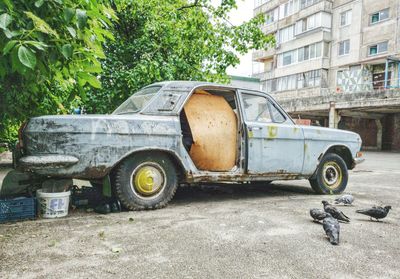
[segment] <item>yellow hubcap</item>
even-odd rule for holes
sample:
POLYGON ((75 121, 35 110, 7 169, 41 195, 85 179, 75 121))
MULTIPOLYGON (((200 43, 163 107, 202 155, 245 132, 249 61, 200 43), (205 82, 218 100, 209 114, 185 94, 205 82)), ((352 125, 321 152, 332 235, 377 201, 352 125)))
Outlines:
POLYGON ((323 171, 323 179, 325 186, 326 186, 331 189, 335 189, 339 187, 342 181, 343 176, 342 171, 340 167, 337 163, 333 161, 329 161, 324 164, 323 171))
POLYGON ((142 166, 139 166, 134 172, 133 178, 134 188, 138 194, 146 196, 151 196, 157 193, 163 188, 164 182, 162 170, 157 167, 159 166, 146 165, 142 166))

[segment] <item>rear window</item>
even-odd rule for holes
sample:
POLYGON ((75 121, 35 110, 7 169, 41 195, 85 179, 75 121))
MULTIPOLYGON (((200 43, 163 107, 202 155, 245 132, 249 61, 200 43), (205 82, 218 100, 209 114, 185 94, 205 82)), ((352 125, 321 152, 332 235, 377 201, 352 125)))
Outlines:
POLYGON ((142 89, 135 93, 117 108, 113 113, 114 114, 125 114, 136 113, 140 111, 145 107, 161 88, 163 86, 150 86, 152 87, 147 87, 142 89))

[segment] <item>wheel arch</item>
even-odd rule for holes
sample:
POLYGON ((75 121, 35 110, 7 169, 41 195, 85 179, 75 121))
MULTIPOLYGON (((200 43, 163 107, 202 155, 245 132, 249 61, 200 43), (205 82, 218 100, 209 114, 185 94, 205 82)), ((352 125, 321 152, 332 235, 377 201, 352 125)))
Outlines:
POLYGON ((126 159, 134 155, 146 153, 146 154, 150 153, 157 154, 166 154, 176 166, 176 170, 178 174, 178 179, 180 180, 184 177, 186 173, 182 158, 173 150, 167 148, 153 147, 148 147, 144 148, 136 149, 127 153, 123 156, 116 162, 113 165, 109 174, 112 175, 121 163, 126 159))
POLYGON ((348 169, 352 169, 353 161, 353 159, 352 154, 349 147, 343 144, 335 144, 337 145, 332 145, 328 147, 325 151, 326 152, 321 153, 321 154, 318 159, 318 165, 321 160, 326 154, 331 153, 336 154, 342 158, 346 164, 346 165, 348 169))
POLYGON ((308 178, 315 178, 317 172, 321 161, 324 156, 329 153, 337 154, 339 156, 343 159, 348 169, 352 169, 353 167, 353 160, 351 152, 349 147, 343 144, 335 144, 329 146, 322 152, 321 153, 318 158, 318 162, 314 171, 314 173, 308 178))

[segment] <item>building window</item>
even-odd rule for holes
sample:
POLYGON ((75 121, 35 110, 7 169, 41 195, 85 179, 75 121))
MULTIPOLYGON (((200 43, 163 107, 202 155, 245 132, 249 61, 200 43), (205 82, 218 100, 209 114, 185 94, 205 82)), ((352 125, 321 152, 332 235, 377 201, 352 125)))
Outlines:
POLYGON ((305 8, 321 1, 322 0, 301 0, 300 3, 300 9, 305 9, 305 8))
POLYGON ((265 24, 270 24, 278 20, 278 9, 273 9, 275 10, 271 10, 265 13, 265 24))
POLYGON ((299 4, 299 0, 290 0, 285 3, 280 5, 280 19, 284 18, 293 14, 298 11, 299 4))
POLYGON ((271 0, 254 0, 254 7, 256 8, 264 4, 265 3, 269 2, 271 0))
POLYGON ((284 66, 289 65, 295 63, 295 58, 294 56, 295 52, 293 51, 289 51, 284 53, 283 52, 282 58, 283 56, 283 60, 282 65, 284 66))
POLYGON ((322 42, 321 42, 309 45, 290 51, 288 51, 278 55, 278 65, 279 67, 288 65, 293 64, 299 62, 305 61, 316 58, 320 58, 322 55, 322 42))
POLYGON ((291 26, 284 28, 280 30, 279 31, 279 37, 278 39, 279 43, 283 43, 294 39, 294 25, 291 25, 291 26))
POLYGON ((344 41, 339 42, 339 56, 340 56, 344 55, 349 54, 350 50, 350 41, 349 39, 344 41))
POLYGON ((373 24, 383 21, 389 18, 389 9, 386 9, 375 13, 370 16, 370 23, 373 24))
POLYGON ((384 53, 388 51, 388 41, 384 42, 369 46, 368 50, 369 56, 378 55, 376 54, 384 53))
POLYGON ((346 11, 341 13, 340 16, 340 26, 346 26, 350 24, 351 24, 352 14, 352 10, 348 10, 346 11))

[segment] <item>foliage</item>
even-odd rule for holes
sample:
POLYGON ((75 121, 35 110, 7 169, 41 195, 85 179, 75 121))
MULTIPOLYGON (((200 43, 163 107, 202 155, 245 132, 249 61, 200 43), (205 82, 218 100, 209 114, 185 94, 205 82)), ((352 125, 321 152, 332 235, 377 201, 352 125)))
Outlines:
POLYGON ((236 0, 224 0, 219 7, 213 7, 210 0, 201 0, 190 3, 186 0, 137 0, 133 1, 125 0, 114 0, 111 5, 116 12, 119 20, 114 25, 112 30, 115 40, 111 42, 107 42, 105 46, 106 59, 102 63, 104 71, 101 80, 103 85, 102 89, 91 90, 88 94, 89 100, 86 105, 89 112, 104 113, 110 112, 141 87, 157 81, 170 80, 199 80, 227 82, 226 68, 239 64, 238 53, 243 54, 250 49, 258 49, 265 48, 274 43, 274 36, 264 36, 259 27, 263 21, 263 17, 258 17, 238 26, 231 25, 227 19, 227 15, 236 5, 236 0))
POLYGON ((100 88, 101 84, 96 76, 101 70, 99 59, 106 58, 101 45, 107 40, 113 40, 113 35, 107 29, 116 18, 112 9, 96 0, 20 0, 16 1, 8 0, 0 0, 0 140, 1 142, 15 138, 15 129, 19 123, 32 116, 43 114, 67 113, 71 105, 75 105, 81 102, 81 97, 85 95, 86 87, 90 86, 100 88))
POLYGON ((236 0, 222 0, 221 6, 213 7, 210 0, 27 0, 0 0, 0 142, 14 140, 20 123, 33 116, 44 114, 70 113, 72 107, 82 105, 86 107, 88 112, 109 113, 135 91, 144 86, 157 81, 166 80, 201 80, 227 82, 226 68, 239 64, 238 54, 245 54, 248 50, 265 48, 274 43, 273 36, 264 36, 259 27, 263 20, 261 16, 239 26, 232 26, 226 16, 236 5, 236 0))

